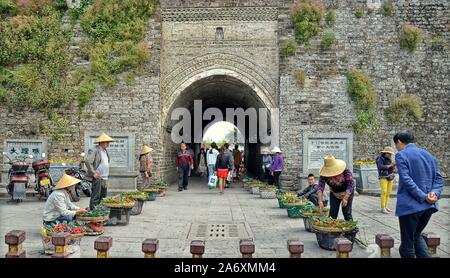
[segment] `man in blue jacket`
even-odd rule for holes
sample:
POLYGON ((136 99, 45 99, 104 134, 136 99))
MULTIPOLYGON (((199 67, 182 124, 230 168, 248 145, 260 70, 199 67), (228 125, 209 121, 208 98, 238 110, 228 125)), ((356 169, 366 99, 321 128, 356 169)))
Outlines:
POLYGON ((399 218, 400 231, 401 235, 401 244, 399 250, 402 258, 420 258, 431 257, 424 240, 421 235, 422 232, 428 223, 432 214, 438 211, 438 201, 443 189, 443 179, 440 173, 438 163, 434 156, 425 150, 418 147, 414 144, 414 135, 409 131, 405 131, 395 134, 393 139, 398 152, 395 157, 397 167, 399 175, 399 184, 397 196, 396 214, 399 218))

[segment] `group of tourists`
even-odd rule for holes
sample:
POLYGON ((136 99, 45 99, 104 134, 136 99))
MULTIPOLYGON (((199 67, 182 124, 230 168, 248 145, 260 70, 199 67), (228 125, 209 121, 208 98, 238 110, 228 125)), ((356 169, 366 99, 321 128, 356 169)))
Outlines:
POLYGON ((284 168, 284 160, 282 156, 282 153, 279 147, 275 147, 270 152, 268 148, 263 148, 261 151, 262 157, 262 161, 263 179, 267 181, 269 185, 275 185, 279 189, 281 188, 280 179, 281 174, 284 168))

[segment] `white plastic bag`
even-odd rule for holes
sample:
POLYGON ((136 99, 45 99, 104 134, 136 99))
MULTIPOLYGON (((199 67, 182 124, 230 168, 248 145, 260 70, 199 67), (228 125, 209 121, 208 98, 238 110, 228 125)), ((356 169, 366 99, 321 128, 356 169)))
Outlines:
POLYGON ((218 179, 216 175, 211 175, 209 179, 209 180, 208 184, 209 188, 216 188, 218 179))

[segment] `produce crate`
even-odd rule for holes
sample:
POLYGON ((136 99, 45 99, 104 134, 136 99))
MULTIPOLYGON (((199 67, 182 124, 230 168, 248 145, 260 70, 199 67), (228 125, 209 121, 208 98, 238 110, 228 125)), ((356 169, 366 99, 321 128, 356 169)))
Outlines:
POLYGON ((279 206, 279 208, 285 209, 286 208, 284 203, 283 202, 282 198, 277 198, 279 206))
POLYGON ((255 186, 251 188, 251 193, 254 194, 260 194, 260 190, 259 187, 255 186))
POLYGON ((139 199, 134 201, 136 201, 134 208, 133 206, 130 213, 130 215, 138 215, 142 213, 143 206, 144 204, 144 200, 139 199))
POLYGON ((316 235, 317 241, 320 247, 326 250, 335 250, 334 245, 334 239, 340 237, 344 237, 348 239, 353 245, 357 232, 358 234, 358 229, 348 232, 324 232, 313 229, 313 231, 316 235))
POLYGON ((125 225, 129 224, 130 216, 130 214, 132 209, 131 207, 129 208, 111 208, 110 211, 109 220, 106 224, 112 226, 119 225, 125 225))

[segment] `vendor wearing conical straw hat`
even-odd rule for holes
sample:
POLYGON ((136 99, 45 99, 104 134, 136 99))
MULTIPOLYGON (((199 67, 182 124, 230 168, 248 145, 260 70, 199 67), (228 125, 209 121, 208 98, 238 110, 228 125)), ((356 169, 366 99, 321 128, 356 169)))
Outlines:
POLYGON ((110 158, 107 149, 109 146, 110 142, 114 142, 114 139, 109 136, 105 133, 103 133, 93 142, 97 145, 88 151, 88 155, 86 160, 84 162, 86 166, 87 171, 86 176, 87 179, 92 181, 92 190, 90 202, 90 209, 93 210, 96 205, 100 204, 102 198, 106 197, 107 193, 107 183, 109 172, 110 158))
POLYGON ((49 225, 57 222, 62 222, 64 221, 69 222, 73 220, 75 214, 86 213, 87 211, 76 206, 70 201, 70 195, 73 189, 73 186, 80 182, 80 180, 66 174, 64 174, 57 184, 48 198, 45 204, 43 214, 44 225, 49 225))
POLYGON ((347 167, 346 163, 342 160, 337 159, 331 155, 324 156, 324 163, 320 170, 320 175, 318 191, 318 198, 319 208, 323 210, 323 194, 326 183, 330 188, 330 217, 336 219, 338 215, 340 205, 342 202, 342 210, 345 220, 352 220, 352 202, 354 194, 354 184, 352 174, 347 167))
POLYGON ((148 145, 144 145, 140 153, 139 159, 140 165, 140 172, 142 177, 142 181, 141 188, 145 188, 148 187, 149 182, 149 178, 152 176, 151 171, 151 159, 150 154, 153 150, 152 148, 147 146, 148 145))
POLYGON ((394 149, 390 147, 385 147, 382 151, 380 151, 381 155, 376 158, 376 162, 379 176, 379 180, 381 189, 381 212, 387 214, 393 211, 388 207, 388 204, 393 185, 393 181, 395 176, 394 172, 396 164, 392 161, 392 157, 394 154, 394 149))

